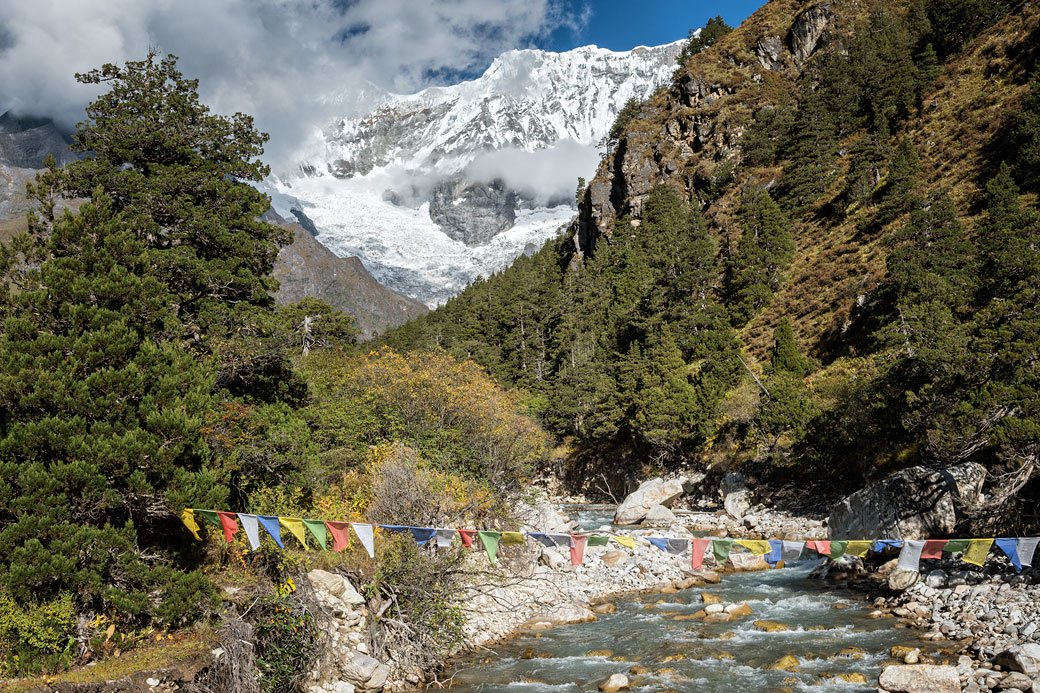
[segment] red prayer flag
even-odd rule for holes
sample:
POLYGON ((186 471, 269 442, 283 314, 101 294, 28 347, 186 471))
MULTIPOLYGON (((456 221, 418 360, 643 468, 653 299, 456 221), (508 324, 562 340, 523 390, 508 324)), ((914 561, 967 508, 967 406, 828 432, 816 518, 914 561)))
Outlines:
POLYGON ((230 543, 238 529, 237 517, 235 513, 217 511, 226 542, 230 543))
POLYGON ((337 552, 341 551, 349 546, 350 541, 349 532, 351 523, 339 521, 325 521, 326 526, 333 539, 333 544, 332 549, 337 552))
POLYGON ((927 540, 921 554, 921 559, 941 559, 942 555, 942 551, 948 540, 943 539, 941 540, 927 540))
POLYGON ((702 567, 705 554, 711 543, 711 539, 692 539, 692 557, 691 566, 693 570, 698 570, 702 567))
POLYGON ((477 534, 477 530, 469 529, 458 529, 462 546, 468 548, 473 548, 473 539, 477 534))
POLYGON ((571 545, 570 550, 571 564, 575 566, 582 565, 584 549, 586 545, 588 536, 582 535, 571 535, 571 545))
POLYGON ((807 547, 816 551, 818 554, 829 557, 831 549, 830 548, 830 541, 825 541, 819 540, 817 541, 810 541, 806 543, 807 547))

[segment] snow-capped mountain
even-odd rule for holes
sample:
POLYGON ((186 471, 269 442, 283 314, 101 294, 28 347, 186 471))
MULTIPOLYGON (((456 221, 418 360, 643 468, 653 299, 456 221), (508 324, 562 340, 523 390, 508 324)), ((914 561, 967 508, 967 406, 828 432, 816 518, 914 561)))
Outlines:
POLYGON ((434 306, 455 294, 474 278, 502 269, 524 250, 539 247, 571 218, 576 177, 591 177, 599 159, 595 144, 607 133, 621 107, 630 98, 644 99, 671 76, 681 42, 619 53, 591 46, 560 53, 520 49, 500 55, 480 78, 451 86, 430 88, 411 96, 377 92, 364 115, 333 121, 301 153, 295 171, 270 179, 276 208, 285 216, 294 204, 316 223, 321 242, 340 255, 357 255, 381 283, 434 306))

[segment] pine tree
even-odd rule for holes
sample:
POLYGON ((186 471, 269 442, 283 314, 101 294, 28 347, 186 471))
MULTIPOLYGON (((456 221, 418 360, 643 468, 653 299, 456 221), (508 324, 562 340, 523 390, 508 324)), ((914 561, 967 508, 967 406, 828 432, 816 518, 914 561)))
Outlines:
POLYGON ((790 231, 790 221, 767 191, 748 191, 741 203, 740 220, 743 231, 735 253, 728 264, 727 290, 727 301, 733 326, 745 325, 755 313, 770 302, 773 294, 780 286, 782 271, 787 268, 793 256, 794 244, 790 231))
POLYGON ((1029 91, 1023 100, 1023 109, 1012 117, 1009 139, 1015 153, 1014 171, 1017 179, 1024 188, 1040 193, 1040 69, 1036 69, 1030 81, 1029 91))
POLYGON ((850 164, 843 196, 846 206, 865 202, 871 199, 881 180, 881 172, 884 162, 888 159, 889 153, 887 125, 882 120, 877 130, 861 137, 852 147, 850 164))
POLYGON ((688 38, 676 59, 676 63, 680 69, 696 54, 713 45, 721 38, 733 30, 719 14, 707 21, 706 25, 698 31, 694 29, 689 30, 688 38))
POLYGON ((915 57, 915 63, 917 71, 916 85, 918 100, 925 89, 929 87, 942 73, 942 65, 939 60, 938 55, 930 41, 915 57))
POLYGON ((779 198, 792 216, 799 217, 825 192, 834 176, 834 162, 837 156, 837 138, 836 129, 829 113, 820 95, 809 90, 803 97, 796 116, 789 148, 785 154, 789 160, 784 166, 784 173, 779 190, 779 198))
POLYGON ((908 137, 904 137, 897 147, 889 166, 885 182, 881 194, 877 216, 877 222, 881 225, 887 224, 910 209, 918 183, 919 159, 915 148, 908 137))
POLYGON ((1022 283, 1034 280, 1040 273, 1040 214, 1033 208, 1023 208, 1019 198, 1019 188, 1015 185, 1009 165, 1002 161, 997 175, 985 185, 985 214, 977 229, 976 236, 981 258, 981 272, 983 300, 1012 296, 1022 283))
POLYGON ((787 318, 783 318, 777 325, 773 332, 774 346, 770 355, 770 368, 775 373, 788 373, 795 377, 803 378, 811 372, 811 364, 800 352, 794 340, 793 329, 790 322, 787 318))

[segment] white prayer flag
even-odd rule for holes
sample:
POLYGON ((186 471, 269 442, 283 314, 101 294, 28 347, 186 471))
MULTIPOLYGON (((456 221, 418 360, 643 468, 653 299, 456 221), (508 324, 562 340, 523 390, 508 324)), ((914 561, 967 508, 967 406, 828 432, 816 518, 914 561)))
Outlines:
POLYGON ((923 540, 905 540, 898 559, 897 569, 916 572, 919 572, 921 556, 926 542, 923 540))
POLYGON ((454 537, 457 533, 455 529, 435 529, 436 545, 437 547, 442 548, 450 547, 454 537))
POLYGON ((1017 551, 1020 563, 1024 566, 1032 566, 1032 561, 1034 557, 1037 546, 1040 542, 1040 538, 1032 537, 1034 538, 1018 538, 1017 551))
POLYGON ((374 558, 374 539, 373 526, 369 524, 351 523, 351 525, 371 559, 374 558))
POLYGON ((785 563, 798 561, 804 549, 805 545, 805 541, 794 541, 784 540, 782 544, 781 557, 785 563))
POLYGON ((250 514, 238 513, 238 517, 241 522, 251 548, 254 551, 258 549, 260 545, 258 530, 258 523, 256 515, 250 514))

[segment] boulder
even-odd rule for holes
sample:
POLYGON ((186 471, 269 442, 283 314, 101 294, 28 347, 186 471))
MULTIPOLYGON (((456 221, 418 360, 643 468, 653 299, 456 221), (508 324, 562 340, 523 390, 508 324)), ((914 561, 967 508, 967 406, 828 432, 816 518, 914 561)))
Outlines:
POLYGON ((389 667, 374 658, 360 652, 354 652, 350 659, 341 664, 341 677, 360 691, 382 691, 390 672, 389 667))
POLYGON ((628 554, 620 550, 609 550, 602 555, 601 559, 604 565, 609 566, 622 565, 628 560, 628 554))
POLYGON ((1019 672, 1031 676, 1040 676, 1040 644, 1034 643, 1026 643, 1011 647, 995 656, 993 662, 1011 671, 1019 672))
POLYGON ((319 569, 309 571, 307 577, 311 584, 316 590, 326 592, 336 597, 348 605, 357 606, 365 603, 364 599, 356 590, 351 583, 342 576, 319 569))
POLYGON ((891 665, 884 668, 879 676, 879 689, 891 693, 961 693, 960 679, 956 668, 952 666, 926 665, 918 664, 916 665, 891 665))
POLYGON ((748 488, 746 478, 738 473, 728 473, 723 478, 721 485, 721 492, 723 496, 723 504, 727 513, 736 519, 742 519, 752 506, 750 489, 748 488))
POLYGON ((750 571, 765 570, 769 569, 769 565, 762 556, 756 556, 750 553, 745 553, 731 552, 728 558, 728 561, 736 571, 750 571))
POLYGON ((523 524, 523 531, 551 533, 569 533, 577 527, 578 523, 559 512, 548 501, 542 500, 532 505, 523 505, 518 511, 518 515, 523 524))
POLYGON ((598 620, 597 616, 587 607, 583 604, 578 602, 565 602, 547 607, 530 618, 523 624, 524 628, 541 629, 557 625, 594 621, 598 620))
POLYGON ((654 527, 668 527, 676 522, 676 516, 667 508, 662 505, 655 505, 647 512, 642 522, 644 525, 654 527))
POLYGON ((652 507, 659 505, 666 507, 682 495, 684 479, 665 480, 661 478, 655 478, 645 482, 635 491, 627 496, 617 508, 615 514, 614 523, 620 525, 629 525, 636 524, 643 520, 652 507))
POLYGON ((980 501, 982 485, 986 474, 985 468, 975 463, 966 463, 942 470, 934 470, 919 466, 901 470, 849 496, 832 508, 828 523, 831 539, 853 539, 863 537, 918 539, 951 534, 963 516, 964 510, 972 507, 980 501))
POLYGON ((888 578, 888 588, 896 592, 901 592, 908 589, 917 583, 920 577, 920 573, 916 571, 897 569, 891 572, 888 578))
POLYGON ((614 673, 609 678, 599 686, 599 690, 609 693, 613 693, 620 690, 629 688, 629 680, 626 675, 619 673, 614 673))

